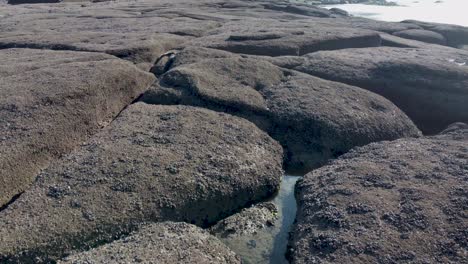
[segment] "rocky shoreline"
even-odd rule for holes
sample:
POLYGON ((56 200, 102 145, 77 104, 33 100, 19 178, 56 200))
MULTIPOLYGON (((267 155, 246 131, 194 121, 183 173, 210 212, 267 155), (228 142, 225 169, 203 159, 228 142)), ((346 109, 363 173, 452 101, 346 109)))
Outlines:
MULTIPOLYGON (((0 263, 242 263, 241 253, 233 243, 268 229, 277 222, 277 208, 268 202, 279 190, 284 171, 305 175, 296 186, 297 214, 290 236, 287 256, 290 263, 462 263, 468 261, 468 116, 468 27, 412 21, 392 23, 348 16, 344 11, 282 1, 224 0, 177 0, 38 3, 42 0, 10 0, 11 4, 32 2, 36 4, 9 5, 0 2, 0 186, 0 263)), ((275 243, 269 236, 259 243, 275 243)))

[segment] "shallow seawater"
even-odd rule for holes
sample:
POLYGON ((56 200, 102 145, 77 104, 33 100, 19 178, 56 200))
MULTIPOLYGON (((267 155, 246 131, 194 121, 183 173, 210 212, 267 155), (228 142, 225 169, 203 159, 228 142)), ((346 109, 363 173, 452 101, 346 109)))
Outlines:
POLYGON ((403 20, 410 19, 432 22, 454 24, 465 26, 468 26, 468 17, 467 13, 468 7, 468 0, 443 0, 439 1, 435 0, 389 0, 398 4, 398 6, 385 6, 358 4, 350 4, 323 6, 329 8, 336 7, 348 11, 351 15, 364 17, 378 20, 399 22, 403 20))
POLYGON ((279 230, 274 239, 273 249, 270 255, 270 263, 277 264, 288 263, 285 257, 286 250, 289 236, 289 232, 295 219, 297 208, 296 200, 294 194, 294 190, 297 180, 301 177, 297 176, 284 176, 282 182, 280 191, 276 197, 274 198, 273 203, 278 207, 279 217, 279 230))
POLYGON ((233 251, 242 258, 243 263, 250 264, 287 264, 288 262, 285 257, 287 247, 289 232, 295 219, 297 207, 294 195, 294 190, 295 184, 300 177, 298 176, 284 176, 282 180, 280 191, 271 201, 277 206, 278 212, 278 218, 274 226, 262 229, 257 233, 253 235, 246 235, 223 241, 233 251))

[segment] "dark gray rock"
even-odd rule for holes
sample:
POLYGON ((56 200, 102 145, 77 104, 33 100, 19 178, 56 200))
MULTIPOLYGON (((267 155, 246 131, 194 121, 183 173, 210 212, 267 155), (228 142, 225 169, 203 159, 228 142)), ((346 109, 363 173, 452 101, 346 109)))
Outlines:
POLYGON ((328 10, 324 8, 320 8, 315 6, 308 5, 294 4, 288 4, 268 3, 263 5, 265 9, 269 9, 273 10, 296 14, 307 16, 316 17, 331 17, 334 15, 339 15, 342 13, 337 12, 333 12, 333 10, 328 10))
POLYGON ((144 94, 141 100, 156 104, 183 104, 200 106, 241 116, 255 123, 283 145, 286 152, 285 159, 288 169, 307 171, 321 165, 329 159, 340 155, 355 146, 364 145, 371 142, 409 136, 417 136, 419 132, 410 120, 390 102, 379 96, 361 89, 343 84, 324 80, 297 72, 285 70, 258 58, 244 58, 238 55, 215 51, 210 60, 209 49, 192 49, 193 53, 187 50, 176 55, 172 65, 178 65, 160 77, 160 83, 144 94), (185 62, 189 64, 179 64, 185 62))
POLYGON ((301 65, 293 67, 293 69, 330 80, 337 81, 364 88, 381 95, 390 100, 406 113, 424 133, 437 133, 453 122, 468 122, 468 65, 468 53, 460 50, 443 47, 434 50, 426 48, 404 48, 380 47, 378 48, 348 49, 336 51, 322 51, 306 55, 301 65))
POLYGON ((406 20, 402 23, 407 23, 419 26, 427 30, 433 31, 441 34, 447 39, 447 44, 453 47, 457 47, 462 46, 468 44, 468 28, 466 27, 455 25, 426 22, 411 20, 406 20))
POLYGON ((167 7, 181 5, 176 2, 164 1, 148 2, 140 1, 139 5, 131 5, 127 2, 117 2, 98 4, 69 3, 57 5, 35 5, 33 9, 16 5, 11 15, 2 17, 2 26, 0 30, 0 48, 32 48, 62 50, 87 51, 108 53, 133 62, 147 71, 160 55, 195 36, 200 36, 206 31, 217 27, 219 23, 215 21, 201 20, 178 14, 167 14, 167 7))
POLYGON ((220 241, 202 229, 193 225, 182 223, 166 222, 144 225, 127 237, 99 247, 86 252, 73 255, 57 263, 66 264, 87 264, 91 263, 95 264, 112 262, 117 264, 138 263, 159 263, 163 264, 192 263, 217 263, 228 264, 241 263, 240 259, 220 241))
POLYGON ((411 29, 413 30, 407 30, 396 32, 393 34, 396 36, 404 38, 416 40, 429 43, 442 45, 446 45, 447 41, 443 35, 433 31, 416 29, 411 29))
POLYGON ((72 251, 81 251, 115 239, 131 231, 141 222, 182 221, 204 226, 211 224, 252 203, 260 201, 274 194, 278 189, 283 172, 281 168, 282 152, 281 147, 265 133, 246 120, 226 114, 185 106, 155 106, 139 103, 130 106, 124 111, 113 122, 76 151, 51 165, 40 174, 34 185, 6 209, 0 212, 0 262, 24 263, 32 260, 36 263, 53 261, 72 251))
POLYGON ((328 23, 332 25, 337 26, 348 28, 356 28, 365 29, 391 34, 395 32, 406 30, 415 29, 423 29, 418 25, 407 23, 389 22, 370 19, 359 17, 355 17, 351 16, 349 17, 325 18, 319 19, 323 23, 328 23))
POLYGON ((0 50, 0 80, 0 151, 0 208, 14 197, 28 188, 41 169, 45 168, 50 162, 71 151, 117 116, 120 111, 148 88, 155 79, 152 75, 138 69, 130 63, 105 54, 95 53, 54 51, 26 49, 0 50))
POLYGON ((380 33, 380 34, 382 41, 382 46, 394 47, 405 48, 432 48, 428 45, 432 45, 432 44, 410 39, 398 37, 397 36, 385 33, 380 33))
POLYGON ((339 27, 326 23, 295 20, 291 21, 268 19, 245 19, 247 20, 228 22, 218 29, 211 31, 209 35, 189 41, 186 45, 198 46, 218 49, 236 53, 256 55, 274 56, 291 55, 301 55, 320 50, 332 50, 346 48, 375 47, 380 46, 381 42, 380 36, 376 32, 364 29, 348 28, 339 27))
POLYGON ((290 258, 292 263, 462 263, 468 262, 467 232, 468 228, 467 214, 468 208, 468 132, 467 125, 458 125, 458 129, 454 128, 438 136, 415 139, 402 139, 390 142, 375 143, 355 149, 326 166, 307 174, 297 185, 296 192, 298 207, 296 222, 290 241, 290 258))

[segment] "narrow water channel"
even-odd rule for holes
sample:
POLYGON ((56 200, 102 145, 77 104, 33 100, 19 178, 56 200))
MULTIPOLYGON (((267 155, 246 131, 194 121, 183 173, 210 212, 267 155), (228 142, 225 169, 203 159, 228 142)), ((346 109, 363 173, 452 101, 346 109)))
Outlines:
POLYGON ((300 177, 298 176, 289 176, 287 175, 283 177, 280 190, 276 196, 270 202, 275 204, 278 210, 277 219, 272 226, 258 230, 255 234, 244 235, 226 239, 220 238, 224 243, 241 257, 244 264, 287 264, 288 262, 285 257, 287 247, 289 232, 295 219, 296 211, 297 207, 294 195, 294 190, 295 184, 300 177))
POLYGON ((297 207, 296 200, 294 194, 294 190, 297 180, 301 177, 297 176, 288 176, 284 176, 282 181, 281 188, 278 194, 274 199, 273 202, 278 208, 279 219, 277 226, 279 230, 278 231, 274 238, 274 242, 271 254, 269 263, 274 264, 281 264, 288 263, 285 257, 289 235, 289 231, 290 231, 295 219, 297 207))

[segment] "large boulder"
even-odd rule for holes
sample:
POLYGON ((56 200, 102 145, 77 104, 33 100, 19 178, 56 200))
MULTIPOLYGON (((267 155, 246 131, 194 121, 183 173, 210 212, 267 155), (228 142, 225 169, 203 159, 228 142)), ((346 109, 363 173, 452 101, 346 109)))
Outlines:
POLYGON ((460 121, 468 123, 468 68, 466 64, 468 60, 468 52, 442 46, 440 49, 378 47, 380 48, 347 49, 336 51, 321 51, 303 56, 300 64, 292 67, 293 69, 327 79, 361 87, 385 97, 394 103, 407 114, 424 133, 437 133, 451 123, 460 121))
POLYGON ((204 263, 237 264, 241 263, 240 259, 220 241, 206 231, 196 226, 185 223, 164 222, 159 223, 144 225, 127 237, 82 253, 75 254, 57 263, 66 264, 83 264, 88 263, 99 264, 103 264, 111 262, 117 264, 140 263, 180 264, 187 263, 204 263))
POLYGON ((35 184, 6 209, 0 212, 0 262, 24 263, 33 260, 37 263, 53 261, 74 250, 78 251, 110 241, 133 230, 138 223, 170 220, 187 222, 202 226, 207 226, 250 204, 267 198, 278 190, 282 174, 281 162, 282 152, 281 147, 265 133, 246 120, 226 114, 185 106, 155 106, 138 103, 128 107, 111 124, 74 152, 51 165, 40 174, 35 184))
POLYGON ((307 174, 296 186, 298 209, 296 221, 290 240, 290 258, 293 263, 468 263, 468 125, 457 124, 438 136, 397 140, 389 142, 374 143, 364 147, 357 148, 326 166, 307 174))
POLYGON ((120 111, 148 88, 154 80, 154 76, 138 69, 130 63, 105 54, 95 53, 55 51, 24 49, 0 50, 0 58, 2 62, 0 66, 0 144, 0 208, 28 188, 40 170, 46 167, 51 161, 72 150, 116 117, 120 111))
POLYGON ((393 35, 404 38, 416 40, 420 41, 435 44, 444 45, 448 44, 446 39, 443 35, 433 31, 418 29, 412 29, 410 30, 406 30, 393 33, 393 35))
POLYGON ((186 51, 176 55, 172 62, 176 66, 160 77, 160 82, 143 95, 142 100, 148 103, 163 104, 183 104, 200 106, 241 116, 253 122, 281 143, 286 150, 285 161, 288 169, 304 172, 321 165, 331 158, 341 155, 353 147, 367 144, 374 141, 386 140, 418 135, 419 131, 409 119, 397 108, 384 98, 359 88, 339 83, 328 81, 297 72, 283 69, 259 58, 245 58, 224 52, 215 51, 212 55, 213 59, 209 58, 210 54, 208 50, 198 51, 196 47, 194 52, 186 51), (185 61, 189 64, 179 64, 185 61))

